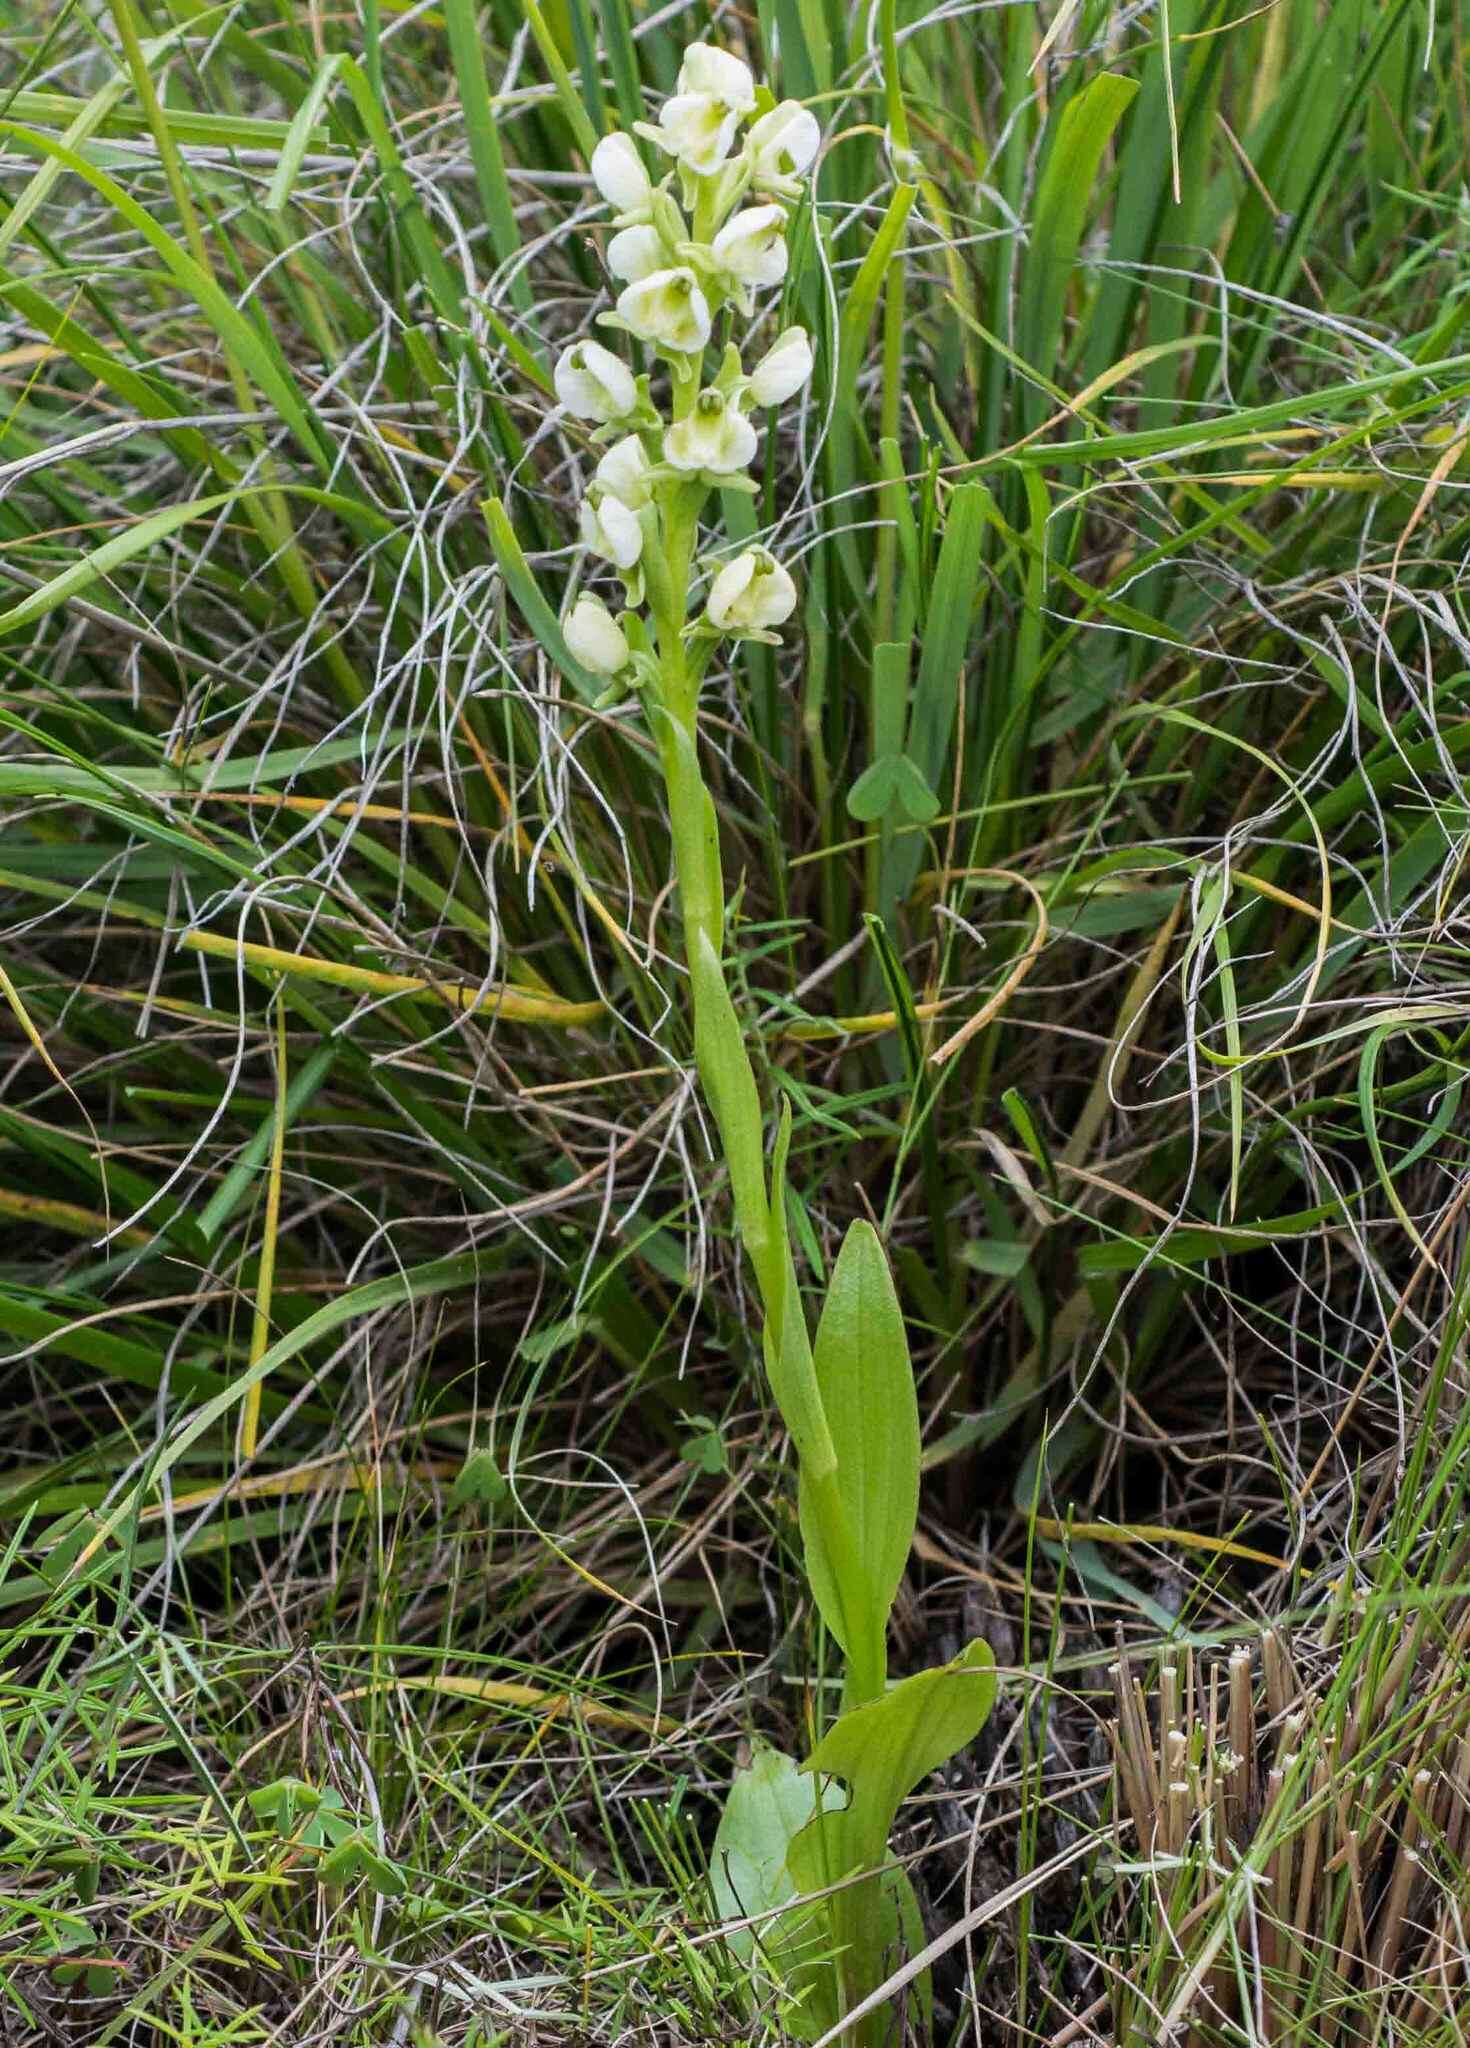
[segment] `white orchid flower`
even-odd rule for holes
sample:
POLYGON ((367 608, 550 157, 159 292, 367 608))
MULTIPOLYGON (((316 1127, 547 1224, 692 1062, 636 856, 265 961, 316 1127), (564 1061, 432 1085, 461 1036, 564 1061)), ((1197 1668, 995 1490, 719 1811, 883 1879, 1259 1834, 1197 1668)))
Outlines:
POLYGON ((786 402, 808 383, 813 367, 813 352, 810 338, 801 326, 792 326, 783 331, 750 373, 746 388, 749 399, 757 407, 772 407, 786 402))
POLYGON ((639 280, 654 273, 665 261, 663 242, 656 228, 650 225, 635 225, 623 229, 612 237, 607 247, 606 260, 613 276, 624 282, 639 280))
POLYGON ((652 203, 653 187, 638 150, 631 137, 622 133, 614 133, 603 138, 594 149, 590 163, 591 175, 600 195, 619 214, 633 214, 647 208, 652 203))
POLYGON ((600 599, 590 594, 581 595, 563 621, 563 633, 569 650, 583 666, 599 675, 614 676, 628 665, 631 657, 629 645, 622 630, 600 599))
POLYGON ((660 139, 686 168, 705 176, 719 169, 729 155, 741 117, 755 108, 754 80, 746 64, 731 54, 697 42, 686 49, 675 92, 659 112, 660 139))
POLYGON ((821 131, 815 117, 795 100, 785 100, 752 124, 746 143, 754 185, 789 197, 796 195, 798 178, 812 165, 820 145, 821 131))
POLYGON ((599 490, 584 497, 579 510, 579 528, 582 542, 590 551, 623 571, 632 570, 639 561, 643 546, 643 531, 636 511, 612 493, 599 490))
POLYGON ((636 511, 649 501, 651 493, 648 477, 650 465, 641 441, 636 434, 629 434, 610 446, 596 465, 595 477, 602 490, 619 500, 626 507, 636 511))
POLYGON ((709 338, 711 321, 708 304, 692 269, 680 267, 657 271, 627 286, 617 300, 617 313, 638 338, 680 353, 702 351, 709 338))
POLYGON ((637 404, 637 390, 631 370, 611 351, 594 341, 582 341, 563 351, 554 368, 553 379, 557 397, 566 410, 576 417, 605 424, 629 414, 637 404))
POLYGON ((744 287, 778 284, 787 271, 786 216, 779 206, 772 204, 740 210, 716 233, 710 253, 719 270, 744 287))
POLYGON ((676 84, 678 94, 698 93, 721 99, 737 111, 744 113, 753 110, 755 103, 755 85, 753 75, 745 62, 731 53, 701 42, 686 46, 676 84))
POLYGON ((687 472, 735 473, 746 468, 755 456, 758 436, 748 420, 715 389, 702 390, 689 414, 666 432, 663 446, 664 458, 671 467, 687 472))
POLYGON ((765 549, 748 549, 718 572, 711 587, 706 606, 707 620, 720 632, 756 635, 785 622, 791 616, 797 601, 797 590, 789 573, 765 549))

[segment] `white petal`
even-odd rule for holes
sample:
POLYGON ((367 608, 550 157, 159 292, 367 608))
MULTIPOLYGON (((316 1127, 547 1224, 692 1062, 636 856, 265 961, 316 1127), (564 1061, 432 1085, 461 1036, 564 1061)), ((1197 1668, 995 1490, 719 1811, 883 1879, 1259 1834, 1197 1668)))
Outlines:
POLYGON ((788 259, 785 237, 786 219, 780 206, 766 205, 737 212, 718 232, 712 245, 712 256, 721 269, 742 282, 752 284, 775 284, 785 276, 788 259))
POLYGON ((598 674, 615 675, 629 663, 630 651, 623 632, 601 601, 590 595, 582 595, 563 622, 563 632, 569 650, 584 666, 598 674))
POLYGON ((707 176, 723 164, 732 149, 739 118, 720 100, 704 94, 677 95, 664 103, 659 116, 660 126, 679 161, 692 170, 707 176))
POLYGON ((703 350, 710 333, 710 309, 691 269, 671 269, 655 273, 626 287, 617 300, 618 314, 640 338, 684 354, 703 350))
POLYGON ((764 628, 777 626, 788 620, 796 606, 797 592, 793 579, 782 565, 773 561, 764 574, 758 574, 753 582, 750 595, 755 601, 755 623, 764 628))
POLYGON ((734 611, 743 597, 755 573, 756 556, 748 550, 718 572, 712 584, 706 606, 708 616, 713 624, 723 631, 732 625, 734 611))
POLYGON ((812 343, 803 328, 796 326, 784 331, 756 365, 750 376, 747 388, 754 405, 768 407, 782 404, 804 386, 810 378, 813 362, 812 343))
POLYGON ((682 94, 700 93, 723 100, 733 111, 749 112, 755 104, 754 80, 748 66, 733 54, 703 43, 696 43, 686 47, 677 82, 678 92, 682 94))
POLYGON ((612 445, 597 463, 595 474, 604 491, 621 500, 624 505, 636 509, 648 501, 649 491, 647 480, 649 463, 641 442, 637 434, 629 434, 612 445))
POLYGON ((758 440, 750 423, 736 407, 727 403, 718 391, 703 391, 687 415, 670 428, 664 439, 664 456, 671 466, 687 472, 705 471, 729 475, 746 467, 755 455, 758 440))
POLYGON ((554 386, 560 403, 576 417, 606 423, 631 411, 637 400, 637 391, 631 372, 614 353, 594 341, 583 341, 564 351, 554 367, 554 386))
POLYGON ((706 605, 708 619, 718 630, 738 633, 760 631, 781 624, 790 617, 797 600, 796 587, 788 572, 763 549, 748 549, 715 577, 706 605))
POLYGON ((747 140, 754 161, 757 184, 766 180, 787 180, 804 172, 814 160, 820 145, 821 131, 815 117, 795 100, 786 100, 756 121, 750 129, 747 140))
POLYGON ((594 149, 590 165, 592 177, 601 196, 618 212, 630 212, 650 204, 652 189, 651 183, 635 144, 627 134, 615 133, 603 138, 594 149))
POLYGON ((650 275, 659 268, 663 260, 663 245, 657 230, 651 226, 640 225, 627 228, 612 236, 607 249, 607 263, 612 274, 620 280, 631 281, 650 275))
POLYGON ((727 413, 719 451, 719 460, 713 467, 723 473, 733 473, 747 468, 756 455, 758 444, 756 432, 749 420, 732 407, 727 413))
POLYGON ((621 569, 631 569, 642 555, 643 531, 636 513, 619 499, 609 494, 600 502, 599 520, 606 539, 611 560, 621 569))

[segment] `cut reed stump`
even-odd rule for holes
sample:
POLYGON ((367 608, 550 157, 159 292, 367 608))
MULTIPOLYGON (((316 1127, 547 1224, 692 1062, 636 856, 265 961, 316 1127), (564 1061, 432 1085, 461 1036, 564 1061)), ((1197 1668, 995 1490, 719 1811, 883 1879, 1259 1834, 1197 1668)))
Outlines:
POLYGON ((1113 1974, 1114 2039, 1121 2048, 1220 2048, 1236 2043, 1302 2043, 1304 2048, 1370 2048, 1456 2034, 1469 2009, 1467 1865, 1470 1848, 1470 1614, 1449 1628, 1416 1622, 1345 1651, 1319 1646, 1305 1676, 1284 1631, 1268 1629, 1256 1644, 1207 1661, 1188 1649, 1147 1665, 1122 1649, 1112 1667, 1117 1869, 1133 1879, 1128 1943, 1113 1974))

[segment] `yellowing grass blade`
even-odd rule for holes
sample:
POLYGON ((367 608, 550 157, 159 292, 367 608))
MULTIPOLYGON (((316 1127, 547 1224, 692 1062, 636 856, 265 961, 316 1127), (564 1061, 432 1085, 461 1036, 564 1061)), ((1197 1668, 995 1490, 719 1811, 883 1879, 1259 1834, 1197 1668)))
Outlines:
POLYGON ((604 1014, 604 1005, 598 1000, 574 1002, 499 985, 491 987, 453 982, 435 982, 419 977, 388 973, 328 959, 235 940, 220 934, 196 930, 181 935, 180 944, 188 949, 242 962, 246 966, 266 969, 289 977, 328 983, 362 995, 412 994, 431 998, 468 1014, 491 1014, 513 1022, 569 1027, 590 1023, 604 1014))

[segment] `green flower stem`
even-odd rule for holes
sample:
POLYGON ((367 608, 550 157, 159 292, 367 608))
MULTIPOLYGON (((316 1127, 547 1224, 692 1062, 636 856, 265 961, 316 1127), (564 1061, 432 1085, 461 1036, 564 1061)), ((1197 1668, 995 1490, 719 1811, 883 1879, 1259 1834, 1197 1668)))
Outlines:
MULTIPOLYGON (((657 579, 661 604, 652 590, 660 672, 650 709, 664 777, 693 1008, 696 1064, 726 1158, 742 1243, 751 1262, 767 1325, 767 1342, 787 1356, 786 1370, 815 1387, 815 1372, 791 1254, 768 1194, 756 1074, 735 1020, 723 966, 724 898, 715 809, 701 772, 698 746, 698 692, 707 656, 687 640, 689 590, 703 486, 680 483, 661 493, 663 557, 657 579)), ((792 1429, 793 1441, 802 1464, 804 1501, 811 1530, 833 1564, 832 1579, 838 1588, 856 1583, 862 1570, 828 1446, 825 1460, 792 1429)), ((887 1679, 882 1643, 849 1657, 843 1696, 844 1709, 882 1696, 887 1679)), ((846 1642, 860 1645, 861 1631, 842 1629, 846 1642)))

